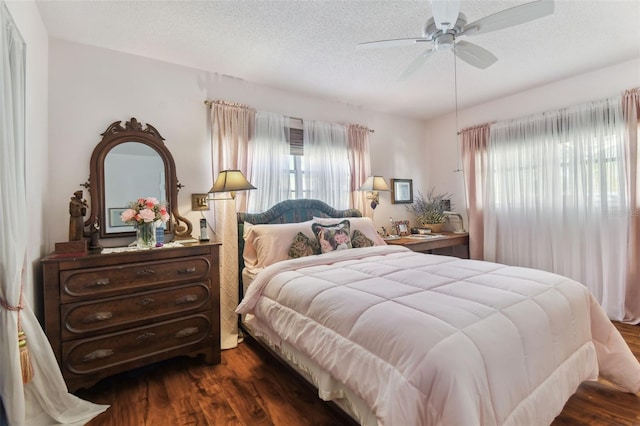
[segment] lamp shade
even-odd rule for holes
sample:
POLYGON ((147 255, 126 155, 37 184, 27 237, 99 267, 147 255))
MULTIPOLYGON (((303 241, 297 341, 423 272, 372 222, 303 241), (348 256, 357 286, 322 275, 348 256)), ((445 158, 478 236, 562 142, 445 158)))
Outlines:
POLYGON ((388 185, 382 176, 369 176, 358 190, 361 191, 391 191, 388 185))
POLYGON ((220 172, 217 178, 209 192, 210 193, 228 192, 235 193, 236 191, 256 189, 246 178, 240 170, 225 170, 220 172))

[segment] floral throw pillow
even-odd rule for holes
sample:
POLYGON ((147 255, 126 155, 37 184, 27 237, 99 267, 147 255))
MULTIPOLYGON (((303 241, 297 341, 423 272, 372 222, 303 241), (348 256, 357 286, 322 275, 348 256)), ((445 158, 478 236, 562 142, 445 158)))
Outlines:
POLYGON ((312 228, 313 232, 316 236, 319 243, 321 252, 326 253, 333 251, 352 248, 352 245, 350 237, 350 223, 347 219, 337 224, 329 225, 324 225, 317 223, 312 224, 312 228))
POLYGON ((289 248, 288 255, 290 259, 304 257, 313 255, 320 254, 320 247, 318 241, 310 238, 303 233, 299 232, 294 238, 293 242, 289 248))
POLYGON ((363 233, 359 230, 354 230, 351 240, 353 248, 370 247, 375 245, 374 241, 370 239, 363 233))

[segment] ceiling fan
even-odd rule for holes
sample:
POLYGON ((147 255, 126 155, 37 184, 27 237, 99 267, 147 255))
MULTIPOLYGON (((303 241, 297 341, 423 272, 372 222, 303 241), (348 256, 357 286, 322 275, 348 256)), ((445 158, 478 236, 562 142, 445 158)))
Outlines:
POLYGON ((420 68, 435 52, 450 50, 461 60, 477 68, 485 69, 497 61, 497 57, 487 50, 475 44, 458 39, 463 36, 473 36, 499 30, 531 21, 552 14, 554 10, 554 0, 539 0, 513 7, 482 18, 471 23, 467 24, 466 18, 460 11, 460 0, 432 0, 432 10, 433 16, 427 22, 421 37, 382 40, 359 43, 356 48, 361 49, 402 46, 417 44, 423 44, 430 47, 413 61, 409 65, 399 79, 403 80, 420 68))

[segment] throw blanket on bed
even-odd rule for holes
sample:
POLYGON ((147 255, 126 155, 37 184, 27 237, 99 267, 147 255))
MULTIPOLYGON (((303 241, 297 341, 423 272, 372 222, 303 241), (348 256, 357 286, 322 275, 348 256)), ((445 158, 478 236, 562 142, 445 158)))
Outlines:
POLYGON ((600 374, 628 391, 640 391, 640 366, 613 325, 584 286, 567 278, 543 271, 506 266, 494 263, 415 253, 397 245, 348 250, 276 263, 258 274, 238 308, 237 313, 253 313, 283 340, 295 346, 364 400, 383 425, 437 425, 549 424, 583 380, 594 380, 600 374))

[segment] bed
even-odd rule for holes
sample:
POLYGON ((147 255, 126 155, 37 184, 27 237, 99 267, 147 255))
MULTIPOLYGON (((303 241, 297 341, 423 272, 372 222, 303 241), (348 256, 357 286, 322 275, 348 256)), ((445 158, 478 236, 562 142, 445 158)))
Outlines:
POLYGON ((318 389, 319 398, 334 402, 361 425, 543 425, 551 423, 582 381, 603 377, 626 392, 640 392, 640 365, 586 287, 574 281, 548 272, 479 261, 418 253, 399 246, 387 246, 377 234, 370 220, 354 210, 338 211, 317 200, 292 200, 279 203, 262 214, 238 213, 240 263, 242 269, 241 302, 238 308, 244 330, 266 345, 318 389), (348 245, 344 233, 353 239, 348 245))

